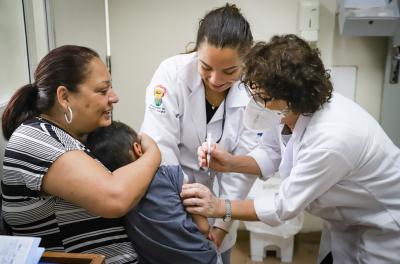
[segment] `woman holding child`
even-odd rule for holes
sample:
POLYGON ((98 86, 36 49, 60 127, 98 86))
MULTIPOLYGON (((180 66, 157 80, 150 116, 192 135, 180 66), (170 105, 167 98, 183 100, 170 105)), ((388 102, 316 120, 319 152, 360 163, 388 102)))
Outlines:
POLYGON ((118 102, 118 97, 112 88, 110 74, 97 53, 88 48, 76 46, 62 46, 51 51, 41 60, 35 72, 35 82, 22 87, 13 95, 4 112, 2 119, 3 134, 8 141, 5 151, 2 186, 2 213, 6 223, 11 227, 12 235, 42 237, 41 246, 51 251, 97 253, 105 255, 107 263, 137 263, 137 257, 119 217, 124 215, 135 206, 145 193, 160 163, 160 153, 154 141, 146 135, 141 135, 142 158, 134 163, 130 163, 111 173, 91 156, 90 152, 84 145, 87 135, 97 128, 110 125, 113 105, 118 102))

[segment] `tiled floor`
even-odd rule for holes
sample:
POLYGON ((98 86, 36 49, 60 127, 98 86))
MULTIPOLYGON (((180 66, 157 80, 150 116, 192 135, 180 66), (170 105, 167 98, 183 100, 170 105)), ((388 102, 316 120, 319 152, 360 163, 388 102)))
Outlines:
MULTIPOLYGON (((317 263, 317 257, 318 253, 320 236, 320 232, 309 233, 295 235, 293 264, 302 264, 317 263)), ((267 257, 261 262, 255 262, 251 261, 250 255, 249 232, 245 230, 238 230, 238 238, 235 246, 233 249, 231 257, 231 264, 257 264, 262 263, 275 264, 284 263, 277 258, 268 252, 267 257)))

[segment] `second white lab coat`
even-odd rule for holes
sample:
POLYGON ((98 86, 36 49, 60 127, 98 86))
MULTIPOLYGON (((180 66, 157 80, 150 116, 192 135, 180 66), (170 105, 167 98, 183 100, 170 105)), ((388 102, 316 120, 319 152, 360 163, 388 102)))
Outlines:
POLYGON ((278 170, 283 180, 278 193, 272 195, 256 198, 254 202, 256 212, 260 220, 269 225, 278 225, 284 221, 292 218, 305 209, 312 214, 324 219, 324 228, 321 240, 319 262, 323 259, 328 252, 332 252, 334 263, 397 263, 400 259, 400 151, 387 136, 379 125, 366 111, 350 100, 338 94, 334 94, 332 100, 311 116, 300 116, 296 124, 290 139, 285 146, 280 133, 282 126, 278 127, 263 135, 262 144, 249 154, 257 161, 265 178, 278 170))
MULTIPOLYGON (((198 182, 208 186, 212 191, 215 174, 217 178, 219 189, 219 196, 234 199, 245 199, 256 177, 234 173, 216 174, 212 173, 210 178, 206 171, 199 168, 197 155, 197 148, 205 141, 207 132, 211 132, 214 143, 222 136, 219 145, 226 150, 235 154, 245 154, 255 147, 259 137, 256 132, 247 130, 243 127, 243 117, 245 108, 249 100, 244 87, 237 82, 230 89, 225 100, 220 106, 208 124, 206 120, 205 95, 204 87, 198 71, 198 62, 197 53, 192 53, 172 57, 162 62, 153 77, 146 91, 146 104, 145 115, 141 130, 149 135, 157 142, 162 154, 162 164, 180 164, 191 182, 198 182), (225 122, 223 122, 225 110, 225 122), (159 93, 155 94, 156 89, 159 93)), ((220 248, 221 253, 232 247, 236 240, 236 225, 232 225, 229 233, 220 248)), ((220 219, 213 224, 228 230, 230 224, 225 223, 220 219)))

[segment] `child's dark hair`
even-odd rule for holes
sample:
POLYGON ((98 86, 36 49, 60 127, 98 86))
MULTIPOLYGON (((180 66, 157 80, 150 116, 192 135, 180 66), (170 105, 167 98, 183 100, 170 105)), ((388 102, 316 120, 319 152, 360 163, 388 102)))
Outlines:
POLYGON ((86 145, 97 159, 112 172, 113 171, 134 161, 132 150, 133 143, 136 142, 138 143, 137 134, 134 130, 127 125, 121 122, 113 121, 111 125, 106 127, 100 127, 88 135, 86 145))

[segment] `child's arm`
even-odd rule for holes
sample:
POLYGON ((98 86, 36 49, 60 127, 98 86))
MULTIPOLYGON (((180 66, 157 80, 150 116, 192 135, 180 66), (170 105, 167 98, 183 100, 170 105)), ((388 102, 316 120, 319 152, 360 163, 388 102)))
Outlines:
POLYGON ((192 217, 196 223, 199 230, 199 231, 207 237, 209 232, 209 228, 210 228, 207 218, 203 216, 195 214, 191 214, 192 217))
MULTIPOLYGON (((206 217, 199 215, 195 214, 191 214, 191 215, 197 226, 200 232, 207 237, 208 236, 210 227, 208 221, 206 217)), ((183 174, 183 183, 185 184, 189 182, 188 176, 184 173, 183 174)))

